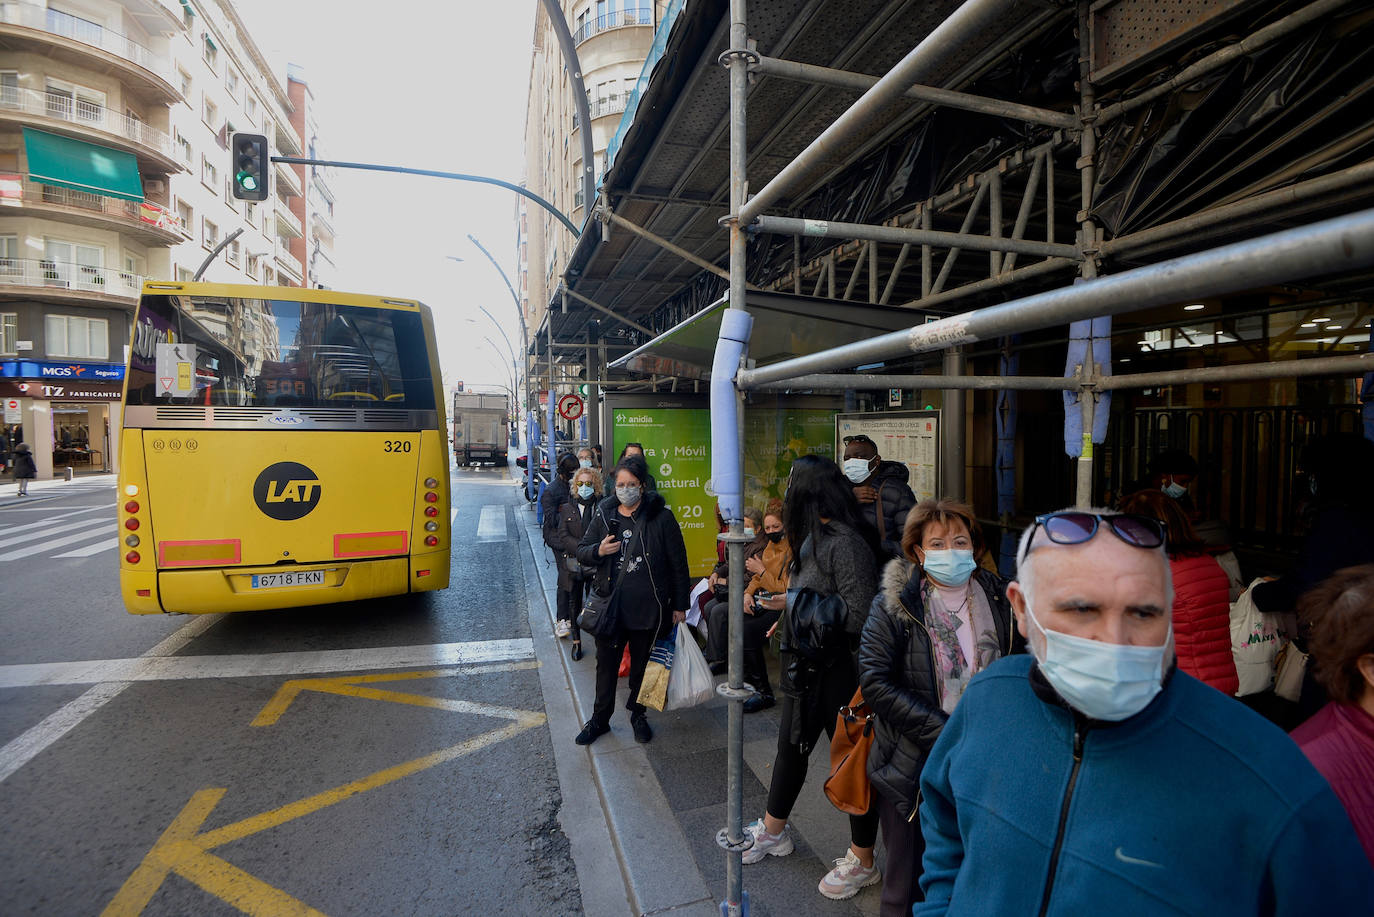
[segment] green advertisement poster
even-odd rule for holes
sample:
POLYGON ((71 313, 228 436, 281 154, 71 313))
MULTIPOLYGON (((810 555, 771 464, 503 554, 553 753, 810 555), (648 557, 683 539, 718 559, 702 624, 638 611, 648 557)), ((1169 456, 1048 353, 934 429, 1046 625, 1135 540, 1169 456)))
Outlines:
MULTIPOLYGON (((708 494, 707 486, 711 473, 710 446, 711 441, 710 410, 705 408, 616 407, 611 416, 616 454, 629 441, 643 444, 650 473, 656 477, 656 484, 681 526, 687 551, 690 572, 695 577, 708 576, 717 562, 717 533, 714 498, 708 494)), ((607 466, 613 465, 613 458, 607 455, 607 466)), ((608 493, 614 482, 607 480, 608 493)))
POLYGON ((745 439, 743 460, 745 505, 763 509, 770 499, 782 497, 793 460, 803 455, 818 454, 833 459, 834 425, 835 409, 830 407, 792 407, 781 403, 775 404, 750 404, 745 413, 745 439))

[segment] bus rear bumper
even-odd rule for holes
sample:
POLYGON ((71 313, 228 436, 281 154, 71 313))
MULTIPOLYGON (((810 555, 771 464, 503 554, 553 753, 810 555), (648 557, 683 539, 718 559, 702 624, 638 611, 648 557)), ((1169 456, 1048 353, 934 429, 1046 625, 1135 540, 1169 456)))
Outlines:
POLYGON ((278 609, 361 600, 403 594, 409 591, 409 562, 405 557, 362 561, 292 566, 284 568, 293 573, 324 571, 323 584, 269 588, 253 588, 253 574, 279 574, 285 572, 283 566, 161 571, 156 577, 162 607, 146 610, 130 608, 130 612, 207 613, 278 609))
POLYGON ((451 555, 450 551, 447 547, 443 550, 429 553, 415 553, 410 560, 411 571, 410 588, 412 592, 441 590, 449 586, 451 555))

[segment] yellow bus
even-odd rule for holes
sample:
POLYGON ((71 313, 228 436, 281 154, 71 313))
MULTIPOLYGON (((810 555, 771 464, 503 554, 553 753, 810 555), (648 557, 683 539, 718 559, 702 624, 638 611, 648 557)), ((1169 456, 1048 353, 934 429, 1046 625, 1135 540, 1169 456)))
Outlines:
POLYGON ((137 310, 126 372, 119 470, 120 582, 124 604, 131 614, 221 612, 295 607, 442 589, 450 582, 449 446, 431 310, 419 302, 314 289, 195 283, 147 282, 137 310))

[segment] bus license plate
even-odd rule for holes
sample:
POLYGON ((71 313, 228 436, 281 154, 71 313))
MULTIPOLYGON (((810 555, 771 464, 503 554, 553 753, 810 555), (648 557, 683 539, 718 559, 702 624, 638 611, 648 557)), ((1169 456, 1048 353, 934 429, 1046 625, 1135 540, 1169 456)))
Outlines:
POLYGON ((266 574, 254 574, 251 578, 251 588, 256 589, 314 585, 324 585, 325 570, 317 571, 300 571, 266 574))

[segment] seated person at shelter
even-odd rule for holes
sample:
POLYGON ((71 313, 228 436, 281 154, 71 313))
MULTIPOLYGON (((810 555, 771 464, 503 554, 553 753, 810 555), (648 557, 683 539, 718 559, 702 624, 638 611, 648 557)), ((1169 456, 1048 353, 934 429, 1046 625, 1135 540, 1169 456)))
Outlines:
POLYGON ((908 484, 910 470, 902 463, 882 460, 876 445, 866 434, 846 436, 842 471, 852 484, 864 524, 880 544, 882 554, 874 558, 880 568, 890 559, 902 556, 901 539, 907 514, 916 503, 915 495, 908 484))
POLYGON ((1339 799, 1287 735, 1245 707, 1175 668, 1171 626, 1172 589, 1162 527, 1153 519, 1098 510, 1067 510, 1037 517, 1018 549, 1018 579, 1007 587, 1018 625, 1033 654, 1000 659, 972 679, 922 769, 920 819, 926 846, 921 884, 925 901, 914 906, 913 915, 974 914, 1021 915, 1155 914, 1246 915, 1367 914, 1374 899, 1374 874, 1339 799))
POLYGON ((744 713, 757 712, 774 706, 775 702, 763 650, 768 635, 784 609, 790 577, 791 551, 784 528, 782 501, 774 499, 770 502, 763 515, 763 531, 767 540, 763 552, 748 564, 754 575, 746 588, 744 596, 744 680, 754 688, 755 694, 743 703, 744 713))

